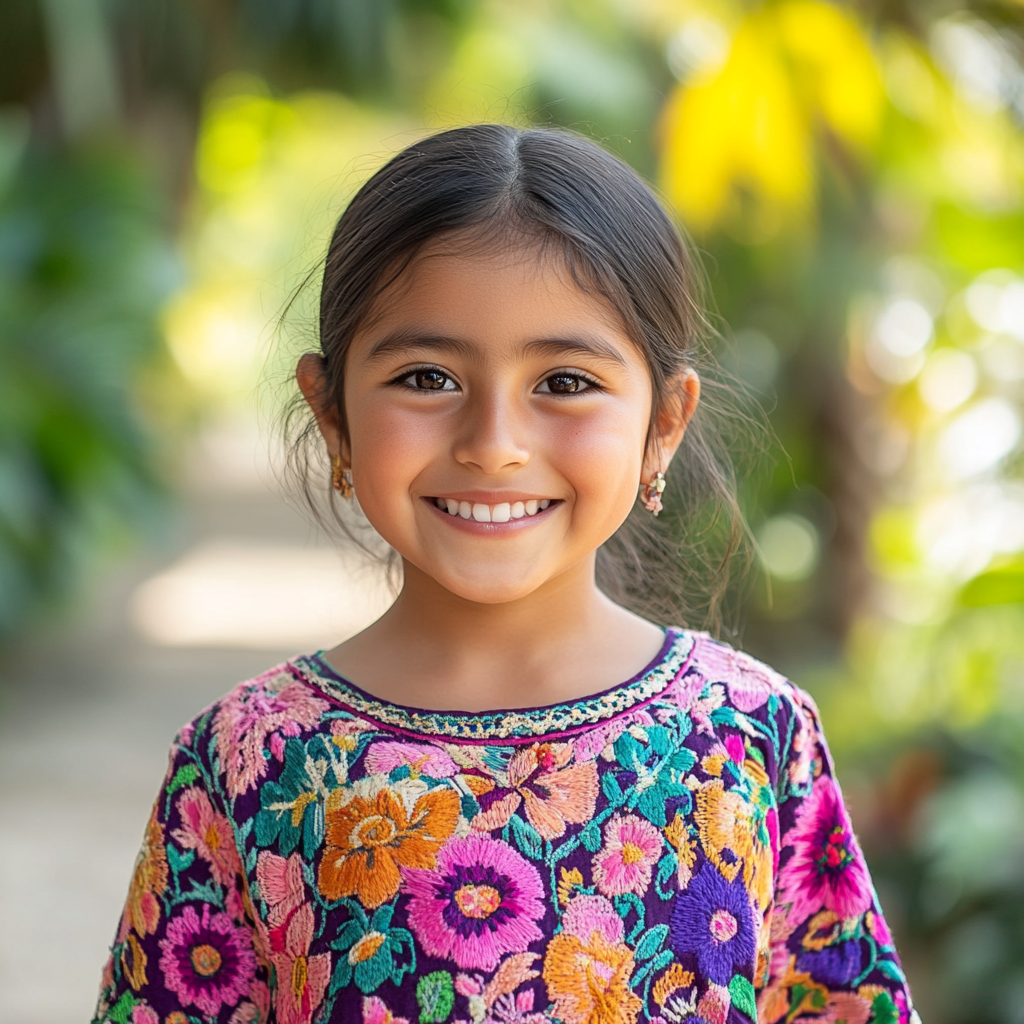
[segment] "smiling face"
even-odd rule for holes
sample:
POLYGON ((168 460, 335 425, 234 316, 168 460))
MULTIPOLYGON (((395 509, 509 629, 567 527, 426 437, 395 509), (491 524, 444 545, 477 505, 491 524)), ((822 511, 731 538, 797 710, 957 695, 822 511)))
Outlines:
MULTIPOLYGON (((484 254, 433 246, 421 253, 380 298, 346 353, 344 396, 348 435, 343 439, 333 409, 319 410, 318 418, 330 451, 350 467, 360 506, 371 523, 402 558, 454 594, 474 602, 497 603, 521 599, 574 567, 592 568, 595 550, 616 531, 632 508, 639 484, 667 465, 696 402, 696 377, 688 377, 683 392, 693 399, 670 403, 656 426, 662 442, 645 462, 645 448, 652 409, 652 384, 645 362, 610 303, 577 287, 554 259, 529 249, 484 254)), ((316 392, 315 367, 305 361, 298 376, 308 397, 316 392)))

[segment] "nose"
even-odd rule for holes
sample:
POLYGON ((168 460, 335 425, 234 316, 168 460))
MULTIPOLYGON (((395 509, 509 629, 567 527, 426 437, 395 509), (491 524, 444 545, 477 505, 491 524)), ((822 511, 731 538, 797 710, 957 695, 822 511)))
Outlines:
POLYGON ((459 423, 453 448, 453 456, 459 463, 490 475, 525 466, 529 459, 529 450, 524 441, 524 428, 521 415, 514 400, 495 389, 482 393, 478 392, 466 405, 459 423))

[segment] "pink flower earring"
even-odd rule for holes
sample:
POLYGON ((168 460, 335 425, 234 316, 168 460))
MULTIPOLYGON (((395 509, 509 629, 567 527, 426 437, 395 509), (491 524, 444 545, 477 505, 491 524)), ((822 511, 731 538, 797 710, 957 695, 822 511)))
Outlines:
POLYGON ((663 473, 659 471, 651 481, 641 487, 640 496, 645 508, 656 517, 663 510, 662 495, 666 486, 666 481, 663 473))

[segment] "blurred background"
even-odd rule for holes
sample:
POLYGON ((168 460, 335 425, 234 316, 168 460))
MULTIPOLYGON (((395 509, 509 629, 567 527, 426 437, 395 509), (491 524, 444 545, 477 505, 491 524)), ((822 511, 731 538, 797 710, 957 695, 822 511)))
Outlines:
POLYGON ((428 130, 480 119, 567 125, 596 137, 658 185, 703 250, 722 335, 715 355, 756 394, 774 430, 768 452, 743 478, 743 503, 760 549, 751 581, 735 595, 741 629, 729 638, 789 674, 818 698, 851 808, 925 1020, 935 1024, 1024 1023, 1024 8, 1018 0, 867 0, 855 6, 803 0, 6 0, 0 10, 0 781, 0 1018, 13 1024, 57 1024, 87 1018, 169 740, 180 725, 235 682, 300 649, 328 645, 378 614, 387 596, 364 567, 313 530, 278 479, 273 421, 286 397, 291 354, 312 344, 310 293, 279 323, 284 302, 318 260, 346 199, 383 161, 428 130))

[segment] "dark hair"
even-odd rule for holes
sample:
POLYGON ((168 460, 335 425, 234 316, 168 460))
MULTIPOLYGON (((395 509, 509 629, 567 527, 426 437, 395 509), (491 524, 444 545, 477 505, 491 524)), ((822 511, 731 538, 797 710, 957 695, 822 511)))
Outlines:
MULTIPOLYGON (((703 397, 669 473, 664 512, 658 521, 639 506, 598 553, 598 583, 609 596, 653 620, 719 627, 730 558, 746 533, 735 493, 734 474, 719 432, 707 429, 721 386, 705 371, 711 327, 703 311, 704 277, 675 223, 649 187, 631 168, 590 140, 563 130, 485 124, 453 129, 423 139, 399 153, 365 183, 339 219, 326 256, 319 310, 319 340, 325 363, 325 390, 337 404, 344 425, 343 386, 347 348, 378 295, 399 276, 425 245, 443 236, 479 238, 485 243, 528 240, 553 249, 579 287, 599 293, 614 306, 646 362, 653 386, 652 425, 673 377, 691 365, 702 371, 703 397)), ((317 513, 317 494, 309 483, 310 454, 319 451, 314 424, 293 405, 291 465, 300 474, 306 499, 317 513)), ((333 517, 353 534, 328 488, 333 517)))

